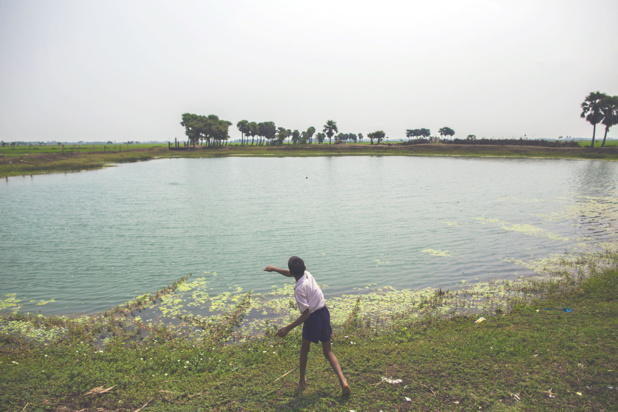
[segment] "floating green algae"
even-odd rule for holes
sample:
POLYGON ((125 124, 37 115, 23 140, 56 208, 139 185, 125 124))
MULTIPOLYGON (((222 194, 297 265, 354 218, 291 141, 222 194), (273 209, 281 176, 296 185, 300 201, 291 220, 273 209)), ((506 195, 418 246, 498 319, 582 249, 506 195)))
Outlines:
MULTIPOLYGON (((282 286, 273 285, 271 292, 257 294, 247 293, 239 286, 229 286, 228 290, 217 294, 209 293, 209 277, 216 274, 209 273, 190 281, 185 277, 154 294, 147 293, 102 314, 72 318, 62 317, 53 319, 40 315, 28 318, 0 317, 0 334, 19 336, 32 341, 47 342, 65 338, 78 330, 86 330, 100 349, 117 340, 136 342, 152 339, 192 339, 211 342, 242 342, 248 339, 268 337, 278 328, 293 321, 299 314, 293 295, 293 281, 282 286)), ((355 288, 356 294, 328 296, 328 285, 321 285, 326 294, 334 329, 343 333, 378 333, 396 328, 403 324, 433 317, 445 317, 474 314, 505 314, 516 303, 529 301, 547 290, 549 281, 562 285, 571 285, 579 279, 590 275, 595 269, 612 265, 618 252, 618 244, 609 242, 599 243, 581 242, 574 247, 574 253, 558 254, 531 260, 502 259, 522 266, 538 275, 533 277, 522 277, 515 280, 499 280, 487 282, 468 282, 463 280, 458 287, 445 291, 428 288, 416 290, 379 287, 375 283, 355 288)), ((13 292, 0 301, 0 309, 15 315, 21 309, 20 300, 13 292)), ((452 255, 449 251, 426 249, 423 253, 444 257, 452 255)), ((499 219, 483 219, 484 223, 504 225, 499 219)), ((51 304, 52 300, 40 302, 51 304)))
POLYGON ((568 241, 569 238, 556 234, 536 226, 528 224, 514 224, 503 221, 499 219, 479 217, 474 219, 486 224, 493 224, 501 226, 505 230, 518 232, 528 236, 540 236, 545 237, 552 240, 559 241, 568 241))
POLYGON ((447 250, 440 250, 430 249, 426 249, 421 252, 428 254, 432 256, 447 257, 451 256, 454 254, 453 253, 447 250))
MULTIPOLYGON (((41 300, 35 304, 37 305, 35 306, 40 306, 47 305, 47 304, 55 302, 55 298, 52 298, 52 299, 45 301, 47 300, 41 300)), ((36 301, 31 301, 29 302, 33 303, 36 301)))
POLYGON ((555 279, 567 277, 581 278, 590 276, 595 270, 610 268, 613 264, 613 255, 618 254, 618 245, 610 243, 603 243, 598 245, 596 250, 583 250, 593 248, 589 245, 581 244, 578 253, 573 253, 555 254, 545 257, 528 260, 505 258, 502 260, 525 267, 545 279, 555 279))
POLYGON ((561 236, 545 230, 536 226, 528 224, 513 224, 503 226, 505 230, 512 231, 520 232, 527 235, 532 236, 543 236, 548 238, 552 240, 563 241, 567 241, 570 239, 567 237, 561 236))
POLYGON ((62 336, 67 332, 66 328, 60 326, 56 327, 44 327, 30 320, 0 320, 0 334, 13 335, 20 336, 39 343, 51 342, 62 336))
POLYGON ((0 313, 1 313, 8 310, 14 313, 17 313, 21 307, 22 306, 18 303, 22 301, 16 298, 16 293, 9 293, 11 294, 6 294, 6 299, 0 300, 0 313))
MULTIPOLYGON (((75 318, 61 318, 53 323, 41 315, 27 319, 5 319, 0 321, 0 333, 18 335, 34 341, 47 342, 63 337, 72 330, 89 330, 97 345, 102 348, 118 339, 135 342, 149 338, 170 339, 179 338, 211 341, 242 342, 248 339, 268 336, 280 327, 291 322, 300 315, 293 296, 293 284, 288 284, 266 293, 253 295, 234 285, 230 290, 207 298, 208 279, 202 277, 189 281, 185 278, 171 289, 158 292, 154 295, 146 294, 102 314, 75 318)), ((420 320, 430 317, 444 317, 475 313, 503 313, 515 302, 526 301, 541 289, 530 279, 523 278, 513 281, 497 281, 466 284, 458 289, 445 291, 428 288, 416 290, 378 287, 374 284, 359 289, 365 293, 326 297, 335 331, 378 333, 396 328, 403 322, 420 320)), ((328 296, 327 285, 322 286, 328 296)))

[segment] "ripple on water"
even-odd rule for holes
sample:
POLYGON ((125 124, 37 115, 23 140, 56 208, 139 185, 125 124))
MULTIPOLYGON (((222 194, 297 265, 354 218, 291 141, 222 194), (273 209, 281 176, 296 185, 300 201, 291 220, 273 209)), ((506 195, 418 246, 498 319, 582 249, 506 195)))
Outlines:
POLYGON ((235 285, 262 293, 286 284, 286 279, 260 271, 268 264, 284 266, 289 255, 300 254, 330 297, 338 296, 368 285, 418 288, 457 284, 461 281, 515 276, 522 271, 511 261, 537 258, 584 246, 616 241, 618 214, 618 165, 609 162, 579 161, 381 157, 346 158, 190 159, 157 160, 82 173, 16 178, 0 183, 0 250, 2 295, 15 292, 26 310, 48 313, 94 312, 104 310, 144 293, 154 291, 187 274, 218 273, 208 284, 208 293, 220 293, 235 285), (31 302, 56 300, 40 307, 31 302))

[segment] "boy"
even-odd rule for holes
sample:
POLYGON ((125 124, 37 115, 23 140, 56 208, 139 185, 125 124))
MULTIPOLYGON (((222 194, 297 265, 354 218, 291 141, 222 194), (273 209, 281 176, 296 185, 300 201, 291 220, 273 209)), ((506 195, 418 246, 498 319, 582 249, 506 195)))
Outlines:
POLYGON ((331 340, 332 331, 330 323, 330 315, 325 303, 323 294, 312 275, 307 271, 302 259, 293 255, 288 262, 289 270, 281 269, 269 265, 264 271, 271 272, 277 272, 284 276, 295 278, 296 282, 294 293, 301 316, 291 324, 278 330, 275 335, 283 338, 298 325, 303 324, 302 341, 300 356, 300 377, 298 385, 299 390, 303 390, 306 386, 305 375, 307 360, 311 342, 317 343, 321 341, 324 355, 339 378, 343 396, 349 395, 351 391, 343 374, 339 363, 331 348, 331 340))

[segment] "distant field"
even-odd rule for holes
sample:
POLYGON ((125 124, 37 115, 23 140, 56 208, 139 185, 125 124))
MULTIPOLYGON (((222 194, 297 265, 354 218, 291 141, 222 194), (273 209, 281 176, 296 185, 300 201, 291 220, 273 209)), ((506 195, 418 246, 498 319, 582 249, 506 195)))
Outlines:
POLYGON ((77 153, 114 152, 130 150, 143 150, 158 147, 163 147, 167 148, 167 144, 157 144, 138 143, 134 144, 76 144, 54 145, 24 145, 12 147, 8 145, 0 148, 1 150, 0 154, 4 155, 6 158, 21 157, 29 155, 52 154, 60 154, 64 153, 69 154, 77 153))
POLYGON ((220 146, 209 147, 201 146, 185 148, 183 143, 182 150, 168 150, 168 143, 106 144, 91 145, 87 144, 56 145, 6 146, 0 148, 0 177, 53 173, 97 169, 115 164, 150 160, 154 158, 179 157, 192 158, 203 157, 250 156, 293 156, 297 157, 312 156, 351 156, 355 155, 368 156, 447 156, 569 158, 618 160, 618 141, 610 140, 603 149, 598 142, 593 149, 589 147, 589 142, 583 141, 580 147, 553 147, 514 145, 428 143, 405 145, 389 143, 374 146, 365 142, 361 144, 285 144, 278 146, 241 145, 236 143, 220 146))
MULTIPOLYGON (((605 144, 605 147, 618 147, 618 140, 607 140, 605 144)), ((583 141, 579 141, 579 146, 582 147, 590 147, 591 141, 592 140, 585 140, 583 141)), ((602 138, 600 139, 595 139, 595 147, 601 147, 602 142, 602 138)))

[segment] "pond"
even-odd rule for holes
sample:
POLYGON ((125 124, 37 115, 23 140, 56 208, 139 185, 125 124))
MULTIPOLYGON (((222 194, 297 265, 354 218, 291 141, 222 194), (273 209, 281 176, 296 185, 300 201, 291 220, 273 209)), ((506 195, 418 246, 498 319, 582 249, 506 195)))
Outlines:
POLYGON ((162 159, 86 172, 13 178, 0 182, 0 299, 20 299, 21 310, 53 314, 92 313, 105 310, 145 293, 167 286, 182 276, 208 277, 208 294, 219 294, 233 289, 265 293, 291 281, 277 274, 261 271, 266 265, 286 266, 289 255, 300 255, 329 296, 362 292, 368 287, 391 286, 397 289, 432 287, 448 288, 466 281, 516 277, 530 272, 515 262, 599 247, 605 242, 616 242, 618 220, 618 163, 580 160, 363 156, 355 157, 162 159))

